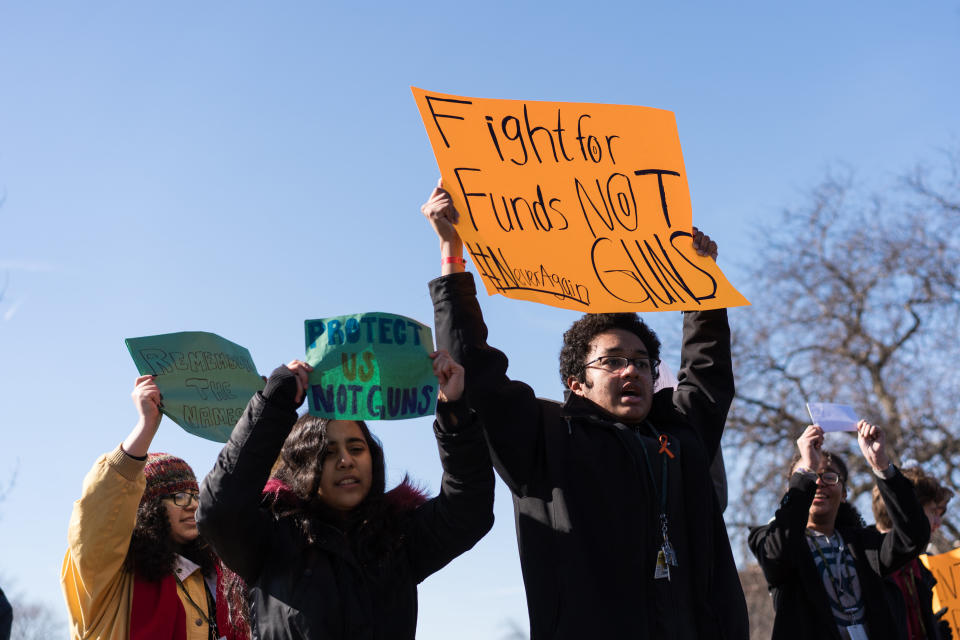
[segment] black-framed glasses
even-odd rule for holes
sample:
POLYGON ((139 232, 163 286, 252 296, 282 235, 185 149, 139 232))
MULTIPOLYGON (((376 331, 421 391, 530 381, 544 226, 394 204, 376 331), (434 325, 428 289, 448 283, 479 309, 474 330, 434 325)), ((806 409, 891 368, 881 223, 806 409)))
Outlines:
POLYGON ((194 499, 199 505, 199 494, 190 492, 178 492, 164 496, 165 499, 171 499, 177 507, 188 507, 194 499))
POLYGON ((631 358, 620 356, 601 356, 585 364, 585 367, 595 366, 611 373, 619 373, 625 369, 631 364, 641 373, 646 374, 655 375, 658 367, 660 363, 660 359, 651 359, 646 356, 631 358))
POLYGON ((841 480, 840 476, 837 472, 829 471, 820 473, 816 473, 817 476, 824 485, 833 486, 838 484, 841 480))

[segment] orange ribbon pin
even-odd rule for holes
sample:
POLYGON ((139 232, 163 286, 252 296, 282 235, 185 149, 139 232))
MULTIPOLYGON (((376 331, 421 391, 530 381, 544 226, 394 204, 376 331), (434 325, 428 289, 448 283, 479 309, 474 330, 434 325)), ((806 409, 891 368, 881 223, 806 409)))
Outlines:
POLYGON ((671 459, 676 456, 669 450, 668 445, 668 437, 665 435, 659 435, 660 448, 658 454, 666 453, 671 459))

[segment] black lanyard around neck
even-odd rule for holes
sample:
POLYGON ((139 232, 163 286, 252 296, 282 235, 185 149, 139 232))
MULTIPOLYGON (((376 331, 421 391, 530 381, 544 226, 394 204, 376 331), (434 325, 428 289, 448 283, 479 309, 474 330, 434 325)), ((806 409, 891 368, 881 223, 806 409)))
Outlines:
POLYGON ((658 551, 654 578, 658 579, 665 578, 670 581, 670 566, 678 566, 676 554, 669 539, 667 507, 668 493, 668 475, 667 458, 673 458, 674 454, 668 449, 669 441, 667 436, 658 432, 648 420, 643 423, 650 429, 661 446, 658 452, 661 456, 661 482, 659 489, 656 483, 652 465, 646 447, 641 440, 640 444, 647 470, 654 492, 657 496, 660 511, 659 516, 661 539, 661 544, 658 551))
MULTIPOLYGON (((811 539, 813 547, 823 563, 830 581, 833 586, 837 604, 844 614, 848 616, 857 611, 861 608, 859 599, 856 600, 853 606, 849 607, 844 606, 841 600, 842 596, 847 593, 843 587, 843 578, 847 577, 845 573, 846 564, 843 560, 843 556, 845 548, 839 533, 834 531, 838 538, 838 546, 836 550, 836 564, 838 576, 835 576, 833 571, 814 535, 807 531, 806 533, 811 539)), ((833 550, 833 545, 829 537, 824 535, 827 542, 833 550)), ((849 595, 855 598, 855 594, 851 591, 849 595)))
POLYGON ((204 588, 204 592, 207 602, 207 611, 205 611, 195 602, 177 574, 175 572, 174 576, 178 585, 190 603, 208 626, 208 630, 210 638, 216 638, 218 633, 215 612, 215 605, 213 601, 201 572, 201 582, 204 588), (208 615, 209 611, 214 611, 214 615, 208 615))
MULTIPOLYGON (((667 455, 661 455, 661 483, 659 487, 656 483, 652 465, 646 447, 641 444, 641 450, 643 454, 649 478, 659 503, 661 518, 665 517, 667 513, 668 482, 667 455)), ((662 436, 648 421, 643 422, 653 432, 655 441, 661 441, 662 436)))

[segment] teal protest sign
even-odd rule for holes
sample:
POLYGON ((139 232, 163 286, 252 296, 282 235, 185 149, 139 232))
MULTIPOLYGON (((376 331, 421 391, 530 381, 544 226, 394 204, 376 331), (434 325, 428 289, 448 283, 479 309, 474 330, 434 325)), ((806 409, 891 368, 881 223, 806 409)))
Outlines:
POLYGON ((162 412, 188 432, 213 441, 226 442, 251 397, 265 385, 257 371, 248 350, 215 334, 204 332, 179 332, 174 333, 126 339, 125 343, 141 375, 154 375, 163 399, 162 412))
POLYGON ((429 327, 407 317, 387 313, 372 312, 315 320, 305 320, 306 361, 315 368, 309 377, 309 413, 322 417, 352 420, 395 420, 431 415, 435 412, 438 384, 429 355, 433 350, 432 333, 429 327))

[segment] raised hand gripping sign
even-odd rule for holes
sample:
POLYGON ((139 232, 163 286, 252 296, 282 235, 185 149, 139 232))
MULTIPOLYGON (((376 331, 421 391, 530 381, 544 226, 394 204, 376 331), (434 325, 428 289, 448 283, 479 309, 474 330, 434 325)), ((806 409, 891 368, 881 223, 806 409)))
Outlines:
POLYGON ((250 399, 264 384, 247 349, 215 334, 204 332, 179 332, 174 333, 126 339, 125 343, 141 375, 153 375, 163 398, 162 412, 188 432, 216 442, 226 442, 250 399))
POLYGON ((489 293, 587 312, 697 310, 746 305, 748 301, 731 286, 712 259, 698 256, 692 248, 692 218, 688 184, 673 112, 636 106, 465 98, 412 88, 446 187, 461 215, 457 228, 489 293))
POLYGON ((436 407, 438 384, 429 355, 433 350, 432 332, 429 327, 407 317, 386 313, 371 312, 323 319, 305 321, 306 347, 306 361, 315 368, 309 377, 308 399, 310 413, 322 417, 350 420, 395 420, 433 415, 436 407))

